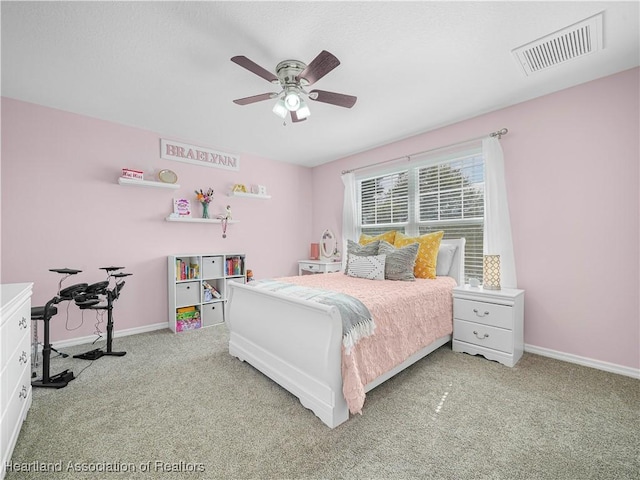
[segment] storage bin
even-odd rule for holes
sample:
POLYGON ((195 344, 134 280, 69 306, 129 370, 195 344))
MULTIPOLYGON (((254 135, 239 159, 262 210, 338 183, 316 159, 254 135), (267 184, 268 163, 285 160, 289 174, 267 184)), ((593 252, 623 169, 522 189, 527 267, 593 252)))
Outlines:
POLYGON ((203 279, 208 279, 219 278, 224 276, 224 260, 222 256, 211 256, 207 257, 202 257, 202 268, 201 270, 203 279))
POLYGON ((176 305, 177 307, 193 305, 200 303, 200 282, 197 281, 193 282, 185 282, 176 284, 176 305))
POLYGON ((224 302, 215 302, 207 305, 203 305, 202 310, 203 326, 208 326, 221 323, 224 321, 224 302))

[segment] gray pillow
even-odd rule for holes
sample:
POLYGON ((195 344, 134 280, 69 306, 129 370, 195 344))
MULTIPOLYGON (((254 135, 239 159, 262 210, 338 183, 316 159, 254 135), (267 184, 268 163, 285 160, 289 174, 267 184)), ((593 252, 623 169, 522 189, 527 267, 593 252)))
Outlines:
POLYGON ((457 246, 450 244, 445 244, 441 243, 439 249, 437 257, 436 270, 436 276, 445 276, 449 275, 453 259, 457 246))
POLYGON ((380 241, 378 253, 386 255, 385 270, 385 278, 389 280, 415 281, 414 271, 415 263, 419 248, 419 243, 413 243, 403 247, 397 248, 385 241, 380 241))
POLYGON ((378 239, 366 245, 362 245, 358 243, 351 240, 347 240, 347 252, 355 255, 364 256, 378 255, 378 250, 380 242, 378 239))

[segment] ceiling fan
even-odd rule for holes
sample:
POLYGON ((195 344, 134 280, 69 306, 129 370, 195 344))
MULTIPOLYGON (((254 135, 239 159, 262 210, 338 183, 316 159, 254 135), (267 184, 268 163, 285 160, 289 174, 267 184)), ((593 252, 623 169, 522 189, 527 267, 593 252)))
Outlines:
POLYGON ((339 65, 340 61, 330 52, 323 50, 309 65, 297 60, 286 60, 279 63, 276 67, 275 75, 244 56, 233 56, 231 61, 276 85, 282 89, 278 92, 266 93, 233 100, 237 105, 246 105, 270 99, 279 98, 272 111, 284 119, 289 112, 293 123, 305 120, 310 115, 310 111, 303 97, 313 100, 343 107, 350 108, 356 103, 357 97, 353 96, 321 90, 306 91, 305 88, 313 84, 339 65))

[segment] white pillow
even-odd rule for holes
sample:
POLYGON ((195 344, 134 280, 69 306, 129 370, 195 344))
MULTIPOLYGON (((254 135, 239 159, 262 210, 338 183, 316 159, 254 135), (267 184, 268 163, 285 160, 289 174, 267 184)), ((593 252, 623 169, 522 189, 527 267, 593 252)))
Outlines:
POLYGON ((386 255, 361 256, 350 254, 347 261, 346 270, 347 275, 353 277, 375 280, 385 280, 385 263, 386 255))
POLYGON ((441 243, 439 249, 437 257, 436 270, 436 276, 445 276, 449 275, 453 259, 457 246, 450 244, 445 244, 441 243))

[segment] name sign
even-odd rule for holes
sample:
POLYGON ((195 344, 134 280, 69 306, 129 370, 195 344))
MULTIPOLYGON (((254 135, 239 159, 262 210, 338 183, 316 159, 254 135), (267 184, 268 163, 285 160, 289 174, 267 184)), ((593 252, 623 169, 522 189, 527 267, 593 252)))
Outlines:
POLYGON ((239 170, 240 164, 240 160, 238 156, 233 154, 216 151, 208 148, 185 144, 177 142, 161 139, 161 158, 199 165, 230 170, 239 170))

